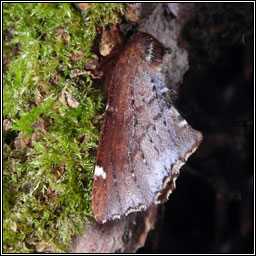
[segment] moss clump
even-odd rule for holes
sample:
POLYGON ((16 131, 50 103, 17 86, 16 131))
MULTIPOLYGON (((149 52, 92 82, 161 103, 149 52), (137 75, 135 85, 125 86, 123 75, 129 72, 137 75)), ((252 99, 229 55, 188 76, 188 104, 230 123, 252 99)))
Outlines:
POLYGON ((5 253, 23 252, 68 252, 72 236, 76 232, 82 232, 83 225, 88 222, 92 215, 91 208, 91 194, 93 171, 100 128, 100 118, 103 111, 102 97, 99 92, 95 90, 90 76, 74 77, 70 74, 82 71, 86 62, 90 61, 96 35, 97 28, 103 27, 110 21, 112 13, 119 13, 123 11, 123 4, 90 4, 85 14, 87 22, 71 4, 67 3, 3 3, 4 63, 3 86, 3 117, 12 123, 11 128, 4 130, 3 142, 3 245, 5 253), (69 104, 59 99, 62 94, 77 104, 69 104))

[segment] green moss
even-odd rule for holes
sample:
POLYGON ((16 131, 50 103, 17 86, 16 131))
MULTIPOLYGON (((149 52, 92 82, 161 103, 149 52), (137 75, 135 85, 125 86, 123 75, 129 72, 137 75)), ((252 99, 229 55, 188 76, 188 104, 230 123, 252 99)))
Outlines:
POLYGON ((72 236, 76 232, 82 232, 83 225, 89 222, 92 216, 91 205, 91 194, 93 173, 101 123, 99 122, 103 109, 102 96, 94 87, 90 76, 71 78, 70 73, 82 71, 85 63, 90 60, 97 29, 107 24, 114 13, 123 13, 123 4, 90 4, 83 17, 70 3, 3 3, 3 24, 4 40, 3 47, 5 59, 4 63, 3 86, 3 116, 12 122, 11 130, 4 132, 3 177, 3 245, 5 253, 45 251, 56 252, 68 252, 72 236), (64 88, 68 95, 79 102, 79 106, 74 108, 60 102, 59 98, 64 88), (30 140, 25 147, 17 147, 17 135, 24 140, 30 140), (71 55, 83 52, 83 57, 73 61, 71 55), (34 125, 41 119, 43 128, 34 125), (86 16, 87 23, 83 22, 86 16))

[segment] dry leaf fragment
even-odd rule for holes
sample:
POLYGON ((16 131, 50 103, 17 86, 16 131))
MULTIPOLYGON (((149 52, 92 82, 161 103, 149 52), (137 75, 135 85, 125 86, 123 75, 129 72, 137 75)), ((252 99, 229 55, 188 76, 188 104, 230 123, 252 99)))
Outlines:
POLYGON ((70 95, 71 94, 66 93, 66 100, 68 104, 68 106, 72 107, 73 108, 77 108, 79 106, 79 102, 76 101, 75 98, 70 95))
POLYGON ((41 105, 46 97, 48 93, 47 89, 45 88, 47 88, 47 84, 43 82, 40 82, 37 87, 36 87, 34 96, 35 100, 37 106, 41 106, 41 105))
POLYGON ((12 125, 12 121, 8 119, 4 119, 3 122, 3 130, 5 131, 9 130, 11 125, 12 125))
POLYGON ((44 134, 47 134, 48 132, 46 126, 45 120, 43 118, 39 118, 33 125, 32 128, 39 130, 44 134))
POLYGON ((56 39, 62 38, 64 43, 68 43, 68 35, 64 28, 59 28, 55 31, 55 35, 56 39))
POLYGON ((89 3, 74 3, 74 4, 80 11, 84 11, 89 7, 89 3))
POLYGON ((19 133, 18 137, 15 138, 14 143, 16 149, 19 150, 24 149, 31 145, 32 142, 34 141, 38 141, 38 134, 34 133, 30 136, 27 138, 23 139, 24 134, 25 136, 25 131, 24 133, 23 131, 19 133))
POLYGON ((77 108, 79 106, 79 102, 77 102, 75 98, 68 92, 66 90, 67 87, 65 86, 61 92, 59 97, 58 100, 60 102, 63 104, 70 106, 68 107, 77 108))
POLYGON ((81 60, 82 59, 85 57, 85 53, 81 50, 79 51, 75 54, 76 53, 71 53, 70 59, 73 61, 81 60))

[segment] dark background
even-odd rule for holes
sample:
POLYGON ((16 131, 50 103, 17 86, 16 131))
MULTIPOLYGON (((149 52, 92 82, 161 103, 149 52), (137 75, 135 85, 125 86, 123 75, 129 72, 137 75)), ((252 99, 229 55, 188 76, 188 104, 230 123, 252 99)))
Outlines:
POLYGON ((161 231, 157 231, 157 234, 150 234, 145 246, 137 251, 141 253, 151 252, 160 253, 254 253, 254 115, 254 68, 253 64, 254 52, 254 36, 253 31, 254 7, 252 3, 204 3, 195 5, 193 14, 183 28, 179 44, 187 49, 189 57, 189 71, 185 74, 183 82, 179 89, 179 96, 175 104, 181 113, 194 128, 202 131, 204 139, 196 153, 191 156, 187 163, 182 169, 175 191, 164 206, 165 214, 161 224, 161 231), (154 239, 158 240, 158 244, 154 243, 154 239))

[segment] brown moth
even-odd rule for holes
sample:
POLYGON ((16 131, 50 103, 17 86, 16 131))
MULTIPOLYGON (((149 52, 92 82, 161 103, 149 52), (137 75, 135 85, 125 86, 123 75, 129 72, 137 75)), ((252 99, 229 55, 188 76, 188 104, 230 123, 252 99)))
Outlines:
POLYGON ((198 147, 202 139, 202 134, 198 131, 194 130, 179 113, 173 105, 169 105, 164 94, 168 90, 165 83, 165 70, 166 64, 170 59, 170 51, 149 34, 138 32, 129 39, 124 48, 120 53, 119 58, 112 68, 112 73, 108 81, 108 99, 102 127, 97 155, 92 196, 93 213, 97 222, 104 223, 108 220, 118 219, 132 212, 145 210, 153 204, 165 202, 175 187, 175 181, 179 175, 181 166, 185 164, 188 158, 198 147))

